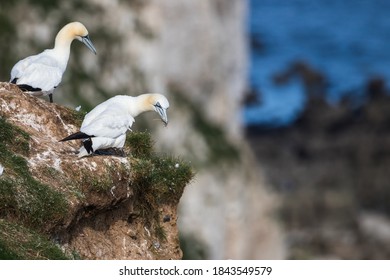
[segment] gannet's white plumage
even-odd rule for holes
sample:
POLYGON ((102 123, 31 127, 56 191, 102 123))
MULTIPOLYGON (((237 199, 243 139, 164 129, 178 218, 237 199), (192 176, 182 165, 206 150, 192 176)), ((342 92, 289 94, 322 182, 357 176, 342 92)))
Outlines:
POLYGON ((78 22, 73 22, 64 26, 58 33, 55 39, 55 44, 53 49, 46 49, 41 53, 24 58, 15 64, 11 71, 11 77, 10 82, 18 85, 23 90, 35 95, 49 95, 51 103, 54 90, 60 83, 64 72, 65 72, 69 58, 70 52, 70 47, 73 40, 76 39, 84 43, 90 50, 96 54, 96 50, 89 38, 88 31, 82 23, 78 22))
POLYGON ((166 110, 169 108, 169 103, 165 96, 158 94, 143 94, 136 97, 121 95, 115 96, 100 104, 87 114, 84 119, 79 132, 77 132, 59 141, 65 141, 77 139, 83 139, 83 145, 79 151, 79 157, 84 157, 100 149, 115 148, 123 148, 125 143, 127 130, 131 130, 131 127, 135 120, 134 118, 143 112, 152 111, 156 111, 166 126, 168 122, 166 110))

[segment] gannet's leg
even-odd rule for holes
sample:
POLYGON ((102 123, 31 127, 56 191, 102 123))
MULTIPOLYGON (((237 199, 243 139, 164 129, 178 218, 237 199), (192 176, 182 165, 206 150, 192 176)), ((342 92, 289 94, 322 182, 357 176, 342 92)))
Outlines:
POLYGON ((49 95, 48 93, 50 103, 53 103, 53 95, 51 92, 49 95))

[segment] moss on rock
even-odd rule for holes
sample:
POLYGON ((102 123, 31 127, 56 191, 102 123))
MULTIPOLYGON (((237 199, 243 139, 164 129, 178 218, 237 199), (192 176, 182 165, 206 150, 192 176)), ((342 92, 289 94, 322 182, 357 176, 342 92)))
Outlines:
POLYGON ((64 254, 59 247, 46 237, 32 230, 15 223, 9 222, 3 219, 0 219, 0 259, 12 260, 23 259, 69 259, 70 257, 64 254))
POLYGON ((64 195, 37 181, 30 173, 27 162, 23 155, 26 156, 29 152, 29 138, 28 134, 19 128, 11 124, 4 119, 0 117, 0 151, 0 162, 4 167, 4 172, 0 179, 0 217, 5 217, 19 219, 26 225, 36 228, 46 229, 50 225, 64 218, 67 210, 67 203, 64 195))
POLYGON ((132 179, 130 183, 134 190, 136 199, 134 207, 139 211, 139 215, 144 219, 147 225, 153 228, 155 234, 161 242, 166 239, 164 231, 160 224, 161 219, 159 209, 161 205, 170 205, 174 206, 178 204, 185 187, 193 178, 195 174, 190 165, 181 159, 170 156, 153 154, 151 149, 152 145, 152 141, 149 133, 132 133, 128 140, 138 158, 134 157, 130 159, 132 164, 132 179))

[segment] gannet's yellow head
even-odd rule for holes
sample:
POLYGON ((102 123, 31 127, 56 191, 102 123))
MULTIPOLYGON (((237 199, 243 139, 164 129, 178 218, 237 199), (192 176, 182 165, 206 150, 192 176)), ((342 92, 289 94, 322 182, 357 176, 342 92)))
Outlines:
POLYGON ((145 106, 148 107, 148 110, 153 111, 153 110, 157 112, 165 125, 166 126, 167 126, 168 122, 167 112, 166 112, 169 107, 169 103, 167 99, 164 95, 155 93, 151 93, 153 94, 145 94, 146 97, 145 102, 145 106))
POLYGON ((97 53, 96 50, 89 37, 88 31, 84 25, 82 23, 78 22, 71 22, 63 27, 58 33, 55 40, 55 45, 57 46, 58 45, 69 44, 75 39, 76 39, 82 42, 95 54, 97 53))

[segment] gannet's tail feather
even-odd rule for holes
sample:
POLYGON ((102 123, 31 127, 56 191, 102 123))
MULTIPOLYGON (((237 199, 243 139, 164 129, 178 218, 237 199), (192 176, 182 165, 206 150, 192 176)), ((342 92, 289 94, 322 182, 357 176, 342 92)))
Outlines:
POLYGON ((89 135, 79 131, 80 132, 77 132, 68 136, 65 138, 61 140, 58 141, 60 142, 72 140, 81 139, 87 139, 95 136, 91 135, 89 135))
POLYGON ((90 154, 94 152, 93 147, 93 143, 91 139, 92 138, 89 138, 83 141, 83 145, 88 154, 90 154))

